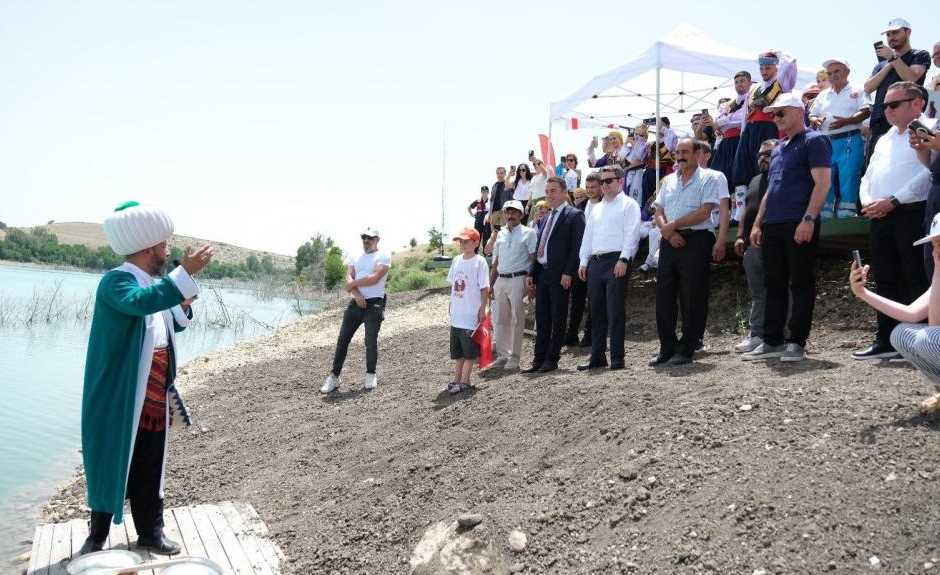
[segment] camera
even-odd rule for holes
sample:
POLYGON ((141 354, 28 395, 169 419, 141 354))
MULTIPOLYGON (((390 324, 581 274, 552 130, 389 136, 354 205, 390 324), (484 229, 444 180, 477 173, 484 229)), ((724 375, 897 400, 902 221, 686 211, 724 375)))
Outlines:
POLYGON ((932 137, 934 134, 934 132, 928 128, 922 123, 919 120, 915 119, 908 125, 908 129, 917 135, 923 138, 932 137))

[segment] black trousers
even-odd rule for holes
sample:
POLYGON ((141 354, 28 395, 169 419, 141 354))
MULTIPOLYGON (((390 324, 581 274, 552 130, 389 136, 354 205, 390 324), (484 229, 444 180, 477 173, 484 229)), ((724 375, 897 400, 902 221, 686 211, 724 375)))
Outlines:
POLYGON ((560 274, 543 271, 536 280, 536 335, 534 349, 534 365, 539 366, 546 362, 558 363, 566 332, 567 319, 570 290, 563 288, 560 284, 560 274))
POLYGON ((344 313, 343 320, 337 342, 333 363, 332 372, 335 376, 339 376, 345 361, 349 344, 359 327, 365 323, 366 368, 367 374, 375 374, 378 360, 378 336, 381 324, 384 319, 385 298, 370 298, 366 300, 367 307, 364 309, 359 307, 354 300, 350 301, 344 313))
MULTIPOLYGON (((923 236, 923 225, 925 209, 925 201, 914 204, 902 204, 883 218, 871 220, 871 267, 876 287, 877 294, 903 304, 910 304, 926 291, 929 285, 924 268, 923 251, 922 246, 912 246, 913 242, 923 236)), ((877 313, 877 328, 875 340, 880 344, 890 346, 890 334, 899 321, 881 313, 877 313)))
POLYGON ((709 294, 710 265, 715 236, 711 231, 698 230, 681 234, 686 243, 682 248, 675 248, 665 238, 661 243, 656 285, 656 317, 661 355, 670 356, 676 353, 691 357, 699 341, 703 337, 706 325, 709 294), (675 332, 678 312, 681 308, 682 319, 682 338, 678 339, 675 332))
MULTIPOLYGON (((587 308, 587 283, 582 281, 576 276, 572 278, 570 298, 570 314, 567 329, 567 334, 565 339, 572 340, 578 339, 579 330, 587 308)), ((585 329, 585 334, 589 340, 590 328, 590 319, 588 315, 588 319, 585 329)))
POLYGON ((625 300, 628 280, 632 264, 628 262, 625 276, 618 278, 614 277, 613 271, 618 260, 617 253, 610 256, 590 260, 588 267, 588 296, 590 300, 592 329, 590 364, 603 365, 607 363, 606 356, 608 335, 610 342, 610 363, 623 363, 625 351, 625 300))
POLYGON ((816 262, 820 223, 817 219, 811 242, 800 244, 795 243, 794 236, 798 221, 763 225, 761 245, 764 263, 764 277, 766 293, 764 341, 769 345, 780 345, 784 343, 796 343, 804 347, 810 333, 816 293, 816 262), (784 339, 784 326, 787 322, 788 310, 790 314, 788 324, 789 336, 784 339))
MULTIPOLYGON (((159 495, 162 472, 166 431, 153 432, 138 429, 128 477, 126 496, 130 503, 132 516, 139 536, 154 538, 161 534, 164 526, 163 515, 163 500, 159 495)), ((107 538, 113 514, 92 510, 89 535, 94 541, 101 543, 107 538)))

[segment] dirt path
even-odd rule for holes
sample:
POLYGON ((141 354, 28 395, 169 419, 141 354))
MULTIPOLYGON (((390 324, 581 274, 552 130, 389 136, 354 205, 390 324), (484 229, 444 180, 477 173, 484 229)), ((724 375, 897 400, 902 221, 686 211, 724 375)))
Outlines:
POLYGON ((892 573, 940 572, 940 538, 940 418, 917 416, 917 405, 930 389, 906 364, 859 364, 847 354, 870 339, 871 317, 850 300, 839 273, 822 284, 808 361, 795 365, 741 362, 730 352, 745 300, 740 289, 726 289, 714 295, 706 352, 692 366, 652 371, 645 362, 657 350, 651 285, 637 280, 629 292, 627 370, 586 375, 573 371, 579 356, 566 353, 560 371, 541 378, 516 374, 484 380, 475 391, 454 399, 438 392, 449 379, 445 296, 430 294, 392 297, 382 335, 378 391, 360 393, 363 359, 361 342, 352 346, 341 392, 324 399, 316 392, 329 366, 338 322, 338 310, 280 332, 273 337, 187 366, 188 398, 205 432, 174 435, 167 493, 169 506, 234 499, 253 503, 298 573, 407 573, 410 552, 428 524, 468 510, 483 514, 488 529, 504 538, 514 528, 528 534, 528 548, 508 558, 520 573, 855 573, 877 568, 892 573))

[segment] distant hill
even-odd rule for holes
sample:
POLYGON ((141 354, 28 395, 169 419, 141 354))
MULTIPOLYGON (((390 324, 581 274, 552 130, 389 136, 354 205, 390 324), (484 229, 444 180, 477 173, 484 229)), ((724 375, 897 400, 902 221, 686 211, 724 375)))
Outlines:
MULTIPOLYGON (((294 258, 285 255, 250 249, 221 242, 186 236, 174 235, 170 241, 171 246, 182 248, 195 247, 210 243, 216 248, 215 260, 221 263, 244 263, 247 257, 253 254, 260 259, 266 255, 270 255, 277 269, 294 269, 294 258)), ((102 225, 97 223, 75 222, 61 222, 43 226, 37 226, 48 230, 56 235, 61 244, 81 244, 93 249, 107 245, 102 225)), ((5 232, 0 229, 0 239, 5 238, 5 232)), ((32 228, 21 228, 27 230, 32 228)))

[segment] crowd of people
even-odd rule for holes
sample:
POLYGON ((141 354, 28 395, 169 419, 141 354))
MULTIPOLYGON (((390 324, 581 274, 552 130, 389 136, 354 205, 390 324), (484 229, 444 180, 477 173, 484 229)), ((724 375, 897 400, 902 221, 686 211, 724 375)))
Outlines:
MULTIPOLYGON (((855 288, 869 266, 852 271, 852 287, 877 310, 878 326, 871 345, 852 354, 856 360, 910 358, 908 340, 895 335, 900 323, 924 311, 925 296, 934 273, 933 243, 917 244, 940 209, 940 139, 934 127, 940 74, 924 86, 931 63, 940 68, 940 42, 931 53, 911 48, 911 24, 896 18, 883 30, 884 40, 875 46, 877 63, 865 83, 852 83, 850 62, 837 56, 823 62, 815 84, 796 90, 796 59, 775 49, 758 54, 759 79, 743 69, 734 76, 735 97, 722 99, 717 110, 693 114, 688 131, 673 127, 668 117, 651 118, 624 132, 615 130, 590 142, 583 172, 574 153, 565 154, 553 169, 529 152, 527 162, 495 168, 496 179, 467 208, 475 224, 455 237, 462 249, 451 268, 451 354, 457 365, 448 390, 456 394, 470 386, 471 362, 481 352, 474 334, 490 307, 493 320, 493 361, 487 369, 544 373, 557 370, 564 346, 590 347, 590 356, 577 370, 623 369, 628 280, 634 269, 655 273, 658 352, 648 363, 655 368, 688 364, 703 347, 708 308, 711 264, 724 260, 729 242, 742 263, 751 300, 748 333, 734 348, 744 360, 803 361, 811 331, 816 297, 817 249, 824 218, 865 218, 871 221, 871 271, 878 300, 855 288), (531 363, 523 366, 522 345, 527 306, 535 301, 535 347, 531 363)), ((321 390, 333 391, 339 376, 336 367, 321 390)), ((341 357, 348 339, 344 328, 337 353, 341 357)), ((350 268, 349 286, 364 272, 350 268)), ((932 327, 902 324, 907 331, 932 327)))

